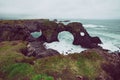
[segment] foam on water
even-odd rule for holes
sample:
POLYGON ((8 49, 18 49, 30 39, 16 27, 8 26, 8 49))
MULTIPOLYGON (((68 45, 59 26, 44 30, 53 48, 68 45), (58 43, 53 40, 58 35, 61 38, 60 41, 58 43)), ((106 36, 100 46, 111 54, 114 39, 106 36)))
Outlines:
MULTIPOLYGON (((103 28, 102 30, 100 27, 97 27, 98 28, 97 30, 94 27, 89 27, 89 29, 87 29, 88 26, 86 26, 84 25, 86 28, 89 34, 92 36, 98 36, 102 40, 103 44, 99 44, 102 48, 107 49, 113 52, 115 51, 120 51, 120 42, 119 41, 120 41, 120 35, 109 31, 109 29, 107 29, 107 28, 110 28, 106 26, 103 26, 106 27, 106 29, 103 28), (107 29, 107 30, 106 29, 107 29)), ((114 30, 114 29, 113 29, 114 30)))
POLYGON ((84 24, 83 26, 87 28, 103 28, 106 27, 102 25, 98 25, 90 24, 84 24))
POLYGON ((64 54, 65 55, 71 53, 80 53, 80 52, 85 50, 85 48, 81 48, 81 46, 77 46, 72 44, 72 43, 74 39, 73 35, 69 32, 65 31, 64 31, 60 33, 59 34, 58 36, 59 42, 45 43, 44 44, 48 50, 49 48, 57 50, 58 52, 64 54))

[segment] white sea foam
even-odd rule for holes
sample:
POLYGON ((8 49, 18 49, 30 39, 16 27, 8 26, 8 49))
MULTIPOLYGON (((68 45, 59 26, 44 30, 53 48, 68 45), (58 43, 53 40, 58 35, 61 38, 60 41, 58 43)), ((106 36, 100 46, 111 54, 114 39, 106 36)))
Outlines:
POLYGON ((120 35, 110 32, 104 31, 97 31, 93 29, 95 28, 93 28, 89 31, 88 29, 89 34, 92 36, 98 36, 101 40, 101 41, 104 43, 99 45, 104 49, 105 49, 109 50, 113 52, 116 51, 120 51, 120 41, 119 43, 120 39, 120 35))
POLYGON ((81 46, 77 46, 72 44, 72 43, 74 39, 73 35, 69 32, 65 31, 64 31, 60 33, 59 34, 58 36, 59 42, 45 43, 44 44, 48 50, 49 48, 54 49, 61 53, 65 55, 71 53, 80 53, 80 52, 85 50, 85 48, 81 48, 81 46))
POLYGON ((45 44, 47 49, 51 48, 52 49, 56 50, 60 53, 65 55, 71 53, 80 53, 80 52, 85 50, 86 49, 79 47, 81 46, 76 46, 71 44, 67 44, 69 43, 62 41, 64 42, 59 41, 61 42, 57 42, 47 43, 43 43, 45 44))
POLYGON ((106 41, 104 42, 102 42, 104 43, 99 45, 104 49, 105 49, 109 50, 113 52, 118 51, 120 51, 119 47, 117 46, 115 46, 115 44, 109 41, 108 42, 106 41))
POLYGON ((102 25, 98 25, 90 24, 84 24, 83 26, 87 28, 103 28, 106 27, 102 25))

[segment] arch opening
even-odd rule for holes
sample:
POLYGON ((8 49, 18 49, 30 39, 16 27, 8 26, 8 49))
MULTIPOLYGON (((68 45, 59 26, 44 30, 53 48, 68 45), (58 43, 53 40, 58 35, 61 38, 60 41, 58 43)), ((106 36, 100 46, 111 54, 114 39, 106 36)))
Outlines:
POLYGON ((42 31, 40 30, 41 31, 36 31, 31 33, 29 33, 33 36, 31 37, 38 38, 42 35, 42 31))
POLYGON ((72 44, 74 40, 74 36, 72 35, 73 34, 67 31, 63 31, 59 33, 57 37, 60 42, 66 42, 72 44))

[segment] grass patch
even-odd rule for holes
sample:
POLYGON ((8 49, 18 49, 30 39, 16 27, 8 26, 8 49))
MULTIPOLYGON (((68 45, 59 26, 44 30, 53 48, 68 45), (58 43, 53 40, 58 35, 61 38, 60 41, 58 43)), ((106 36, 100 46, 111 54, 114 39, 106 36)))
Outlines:
POLYGON ((25 46, 25 42, 20 41, 16 41, 8 42, 10 41, 7 41, 0 43, 1 47, 0 45, 0 68, 1 68, 8 65, 15 63, 16 58, 19 58, 22 57, 20 58, 25 57, 20 53, 19 49, 26 47, 25 46))
POLYGON ((100 57, 97 53, 93 52, 89 52, 91 53, 80 54, 74 53, 76 54, 71 54, 67 56, 59 55, 61 56, 46 57, 48 58, 39 59, 36 61, 34 66, 37 73, 41 74, 44 73, 51 75, 55 77, 57 77, 57 79, 60 78, 63 80, 73 79, 74 80, 76 77, 76 75, 85 76, 89 78, 90 80, 94 80, 99 74, 99 71, 103 70, 101 68, 101 64, 103 60, 102 61, 101 55, 100 57))
POLYGON ((45 74, 39 74, 35 75, 32 79, 33 80, 54 80, 54 78, 45 74))
POLYGON ((34 70, 32 66, 30 64, 22 63, 14 63, 16 64, 12 64, 3 68, 2 70, 5 74, 6 72, 6 79, 13 80, 17 79, 15 80, 22 80, 26 77, 30 78, 31 77, 29 76, 34 74, 34 70), (19 79, 18 78, 19 76, 19 79))
POLYGON ((38 59, 30 57, 26 57, 20 53, 20 49, 25 47, 26 46, 26 42, 19 41, 15 41, 9 42, 10 41, 7 41, 0 43, 0 72, 4 73, 4 75, 3 80, 55 80, 76 80, 77 77, 75 76, 81 76, 89 78, 89 80, 95 80, 95 79, 99 74, 102 71, 101 66, 102 61, 103 63, 103 58, 97 53, 93 51, 89 52, 77 53, 66 55, 60 55, 54 56, 38 59), (34 62, 34 65, 29 64, 27 63, 32 63, 30 62, 34 62), (20 79, 17 78, 19 77, 20 79), (17 63, 16 61, 17 59, 17 63))
POLYGON ((68 56, 77 61, 77 65, 78 69, 80 75, 85 76, 87 76, 90 80, 94 80, 96 77, 97 76, 99 75, 99 71, 103 70, 101 68, 101 64, 103 60, 102 57, 95 52, 90 52, 86 53, 83 53, 79 54, 75 53, 76 54, 71 54, 68 56))

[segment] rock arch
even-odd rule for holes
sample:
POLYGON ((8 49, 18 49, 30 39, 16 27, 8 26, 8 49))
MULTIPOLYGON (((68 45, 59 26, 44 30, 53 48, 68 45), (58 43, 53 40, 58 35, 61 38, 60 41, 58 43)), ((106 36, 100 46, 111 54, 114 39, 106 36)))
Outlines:
POLYGON ((59 41, 58 38, 57 39, 59 33, 63 31, 67 31, 73 34, 74 38, 73 44, 76 45, 82 45, 80 46, 90 48, 97 47, 99 43, 102 43, 100 39, 97 37, 91 37, 82 25, 81 23, 77 22, 73 22, 66 25, 62 24, 64 23, 59 23, 52 21, 46 20, 46 19, 41 20, 37 19, 39 20, 20 20, 13 22, 12 20, 10 21, 5 21, 0 23, 0 41, 8 40, 12 41, 10 40, 22 40, 33 41, 35 40, 42 41, 50 43, 55 41, 59 41), (40 30, 42 31, 42 35, 36 39, 36 38, 31 37, 31 32, 39 31, 40 30), (79 33, 83 32, 82 33, 82 34, 79 33), (7 30, 7 34, 6 32, 7 30))
POLYGON ((49 30, 49 28, 45 30, 42 30, 43 34, 41 35, 43 36, 45 41, 49 43, 56 41, 60 41, 58 39, 58 34, 64 31, 67 31, 71 33, 74 37, 74 39, 73 44, 76 45, 81 45, 82 47, 89 48, 97 47, 99 42, 100 44, 101 42, 101 40, 97 37, 91 37, 82 25, 83 24, 76 22, 72 22, 74 23, 70 23, 67 25, 63 25, 62 23, 58 24, 56 28, 54 26, 53 30, 51 27, 49 30))

